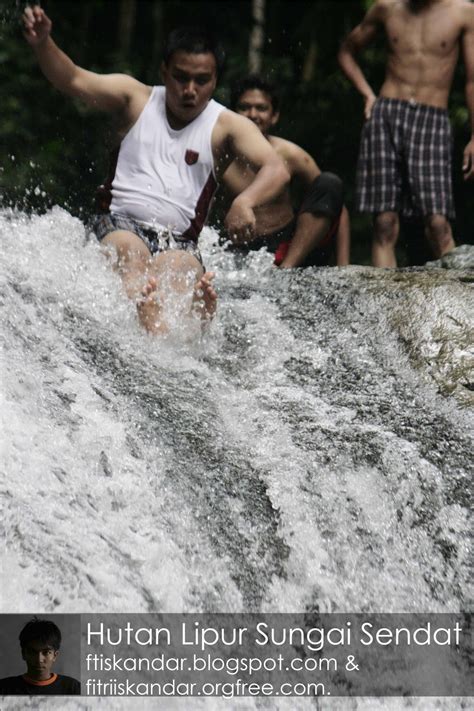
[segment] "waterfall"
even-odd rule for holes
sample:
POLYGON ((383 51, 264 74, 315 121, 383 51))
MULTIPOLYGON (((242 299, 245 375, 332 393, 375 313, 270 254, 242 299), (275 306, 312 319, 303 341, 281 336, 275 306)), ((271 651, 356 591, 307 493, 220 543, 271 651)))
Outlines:
MULTIPOLYGON (((2 612, 164 611, 169 612, 296 612, 315 608, 323 612, 451 612, 468 609, 469 549, 468 497, 472 473, 473 317, 472 272, 447 269, 379 270, 363 267, 285 271, 272 269, 272 257, 263 251, 240 257, 222 251, 211 228, 204 231, 203 254, 207 268, 215 271, 219 297, 218 318, 204 336, 184 327, 164 340, 148 335, 139 327, 134 308, 95 240, 88 240, 82 223, 58 207, 42 215, 0 211, 3 360, 2 379, 2 536, 5 543, 2 572, 2 612)), ((356 699, 278 701, 240 699, 231 708, 430 708, 430 700, 375 699, 359 705, 356 699)), ((59 708, 111 708, 106 699, 56 699, 59 708)), ((206 708, 230 708, 229 702, 207 698, 206 708)), ((51 699, 34 698, 34 708, 53 707, 51 699)), ((114 708, 128 708, 126 699, 114 699, 114 708)), ((172 700, 165 699, 162 708, 173 708, 172 700)), ((13 698, 4 707, 15 709, 13 698)))

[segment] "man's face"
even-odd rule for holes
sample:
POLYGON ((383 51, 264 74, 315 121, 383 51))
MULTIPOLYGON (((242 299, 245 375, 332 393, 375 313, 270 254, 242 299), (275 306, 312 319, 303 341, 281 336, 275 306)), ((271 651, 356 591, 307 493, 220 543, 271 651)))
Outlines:
POLYGON ((22 656, 27 665, 27 672, 29 677, 38 681, 45 681, 51 677, 52 668, 58 656, 59 652, 50 645, 40 641, 34 640, 27 643, 26 647, 22 648, 22 656))
POLYGON ((279 116, 279 112, 274 112, 270 97, 264 92, 258 89, 249 89, 242 94, 239 99, 236 106, 236 112, 248 118, 255 123, 264 135, 268 134, 273 126, 277 123, 279 116))
POLYGON ((162 69, 163 78, 166 90, 166 103, 168 111, 178 127, 185 126, 196 118, 205 108, 215 89, 217 76, 215 59, 212 53, 193 54, 180 50, 173 53, 167 65, 163 64, 162 69))

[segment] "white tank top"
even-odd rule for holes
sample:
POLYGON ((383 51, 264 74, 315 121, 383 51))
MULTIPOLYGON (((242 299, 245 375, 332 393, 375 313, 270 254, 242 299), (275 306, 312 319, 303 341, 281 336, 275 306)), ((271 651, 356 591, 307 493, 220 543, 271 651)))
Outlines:
POLYGON ((163 229, 196 240, 204 224, 217 184, 215 177, 211 140, 212 132, 218 116, 226 108, 212 99, 196 119, 181 130, 173 130, 167 121, 165 101, 165 86, 154 87, 149 99, 136 122, 121 142, 112 188, 111 212, 122 214, 137 220, 156 230, 163 229))

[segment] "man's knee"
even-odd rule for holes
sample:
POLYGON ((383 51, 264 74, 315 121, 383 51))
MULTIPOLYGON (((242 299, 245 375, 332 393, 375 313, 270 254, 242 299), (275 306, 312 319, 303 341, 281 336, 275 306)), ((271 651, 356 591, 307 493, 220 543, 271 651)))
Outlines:
POLYGON ((374 224, 374 237, 377 242, 382 245, 394 244, 397 241, 399 228, 399 219, 397 213, 393 212, 384 212, 386 213, 381 213, 376 216, 374 224))
POLYGON ((343 206, 343 184, 341 179, 335 174, 328 172, 323 172, 315 179, 307 192, 303 202, 301 206, 300 213, 309 212, 318 215, 324 215, 333 219, 339 216, 343 206))
POLYGON ((155 256, 153 262, 157 270, 162 271, 170 271, 170 273, 177 275, 184 275, 189 276, 195 279, 199 279, 203 275, 204 271, 202 264, 192 253, 185 250, 175 249, 170 249, 155 256))
POLYGON ((442 237, 448 233, 450 233, 450 227, 449 223, 447 219, 444 215, 437 214, 428 216, 425 220, 426 227, 432 237, 442 237))
POLYGON ((425 220, 426 233, 428 240, 431 244, 434 251, 437 256, 442 254, 452 249, 454 245, 451 228, 449 221, 444 215, 436 214, 428 216, 425 220))
POLYGON ((142 239, 132 232, 125 230, 117 230, 108 234, 102 239, 101 244, 107 251, 112 247, 116 253, 120 263, 134 261, 146 262, 150 256, 150 252, 142 239))

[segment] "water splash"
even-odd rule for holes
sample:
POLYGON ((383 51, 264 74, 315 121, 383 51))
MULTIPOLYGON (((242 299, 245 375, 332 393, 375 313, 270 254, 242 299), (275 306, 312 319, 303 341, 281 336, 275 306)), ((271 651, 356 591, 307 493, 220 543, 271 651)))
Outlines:
MULTIPOLYGON (((271 257, 263 251, 241 259, 221 252, 210 229, 203 238, 206 267, 218 271, 219 315, 209 334, 201 338, 152 339, 139 328, 134 309, 95 241, 87 241, 83 225, 58 207, 39 217, 8 210, 0 213, 2 330, 4 340, 2 494, 6 512, 1 527, 7 550, 3 560, 2 611, 52 611, 296 611, 314 608, 324 611, 455 611, 467 608, 469 531, 467 512, 472 446, 471 430, 472 358, 469 347, 472 324, 472 289, 468 273, 443 270, 383 271, 357 267, 286 272, 271 269, 271 257)), ((317 708, 359 708, 357 700, 320 701, 317 708)), ((401 700, 376 700, 373 708, 402 708, 401 700)), ((424 700, 403 702, 403 707, 430 708, 424 700)), ((310 701, 291 699, 291 708, 310 708, 310 701)), ((90 708, 91 701, 73 700, 69 708, 90 708)), ((212 699, 205 708, 225 708, 225 703, 212 699)), ((262 698, 255 707, 268 707, 262 698)))

